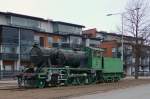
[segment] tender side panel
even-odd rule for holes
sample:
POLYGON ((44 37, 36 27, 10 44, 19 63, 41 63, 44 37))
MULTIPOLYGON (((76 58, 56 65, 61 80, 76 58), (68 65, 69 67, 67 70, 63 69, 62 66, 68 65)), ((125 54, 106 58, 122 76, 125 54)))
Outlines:
POLYGON ((92 60, 92 68, 95 69, 102 69, 102 58, 100 57, 93 57, 92 60))
POLYGON ((108 57, 106 58, 105 56, 104 61, 104 70, 103 68, 105 74, 106 73, 119 73, 123 72, 123 61, 122 63, 121 59, 117 58, 112 58, 108 57))

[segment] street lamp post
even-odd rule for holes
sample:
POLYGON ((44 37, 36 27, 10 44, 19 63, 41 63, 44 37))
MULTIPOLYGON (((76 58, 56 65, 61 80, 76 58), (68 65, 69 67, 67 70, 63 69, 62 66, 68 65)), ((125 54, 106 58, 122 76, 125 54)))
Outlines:
POLYGON ((124 26, 123 27, 124 22, 123 19, 124 13, 117 13, 113 14, 107 14, 107 16, 117 15, 121 15, 121 60, 123 61, 124 54, 123 51, 124 51, 123 48, 124 47, 123 38, 124 26))
POLYGON ((121 15, 122 23, 121 21, 122 24, 121 33, 122 31, 121 36, 121 44, 122 48, 121 53, 121 59, 123 62, 124 56, 124 46, 123 39, 124 41, 123 36, 124 31, 124 27, 123 23, 124 25, 123 17, 124 13, 122 13, 121 15))
MULTIPOLYGON (((124 28, 124 24, 123 17, 125 13, 128 13, 126 12, 121 12, 123 13, 119 13, 107 14, 107 16, 117 15, 121 15, 121 22, 122 20, 121 25, 121 45, 122 47, 121 52, 122 56, 121 54, 121 59, 123 62, 124 56, 124 52, 123 54, 124 49, 123 51, 124 44, 123 41, 124 43, 123 38, 124 28)), ((140 10, 139 9, 141 8, 137 8, 133 9, 130 9, 130 11, 140 10)))

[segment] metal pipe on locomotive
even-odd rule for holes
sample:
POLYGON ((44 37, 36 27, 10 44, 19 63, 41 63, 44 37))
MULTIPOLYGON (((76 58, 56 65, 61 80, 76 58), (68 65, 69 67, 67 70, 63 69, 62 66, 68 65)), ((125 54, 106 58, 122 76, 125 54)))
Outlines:
POLYGON ((17 75, 19 87, 23 86, 28 87, 35 87, 42 88, 47 86, 68 85, 80 85, 96 83, 101 82, 110 82, 117 81, 121 79, 123 74, 123 65, 122 61, 118 58, 111 58, 103 57, 102 54, 102 49, 97 48, 87 47, 81 50, 73 50, 54 48, 41 48, 36 45, 34 45, 30 52, 30 60, 32 64, 31 66, 26 67, 24 71, 18 75, 17 75))

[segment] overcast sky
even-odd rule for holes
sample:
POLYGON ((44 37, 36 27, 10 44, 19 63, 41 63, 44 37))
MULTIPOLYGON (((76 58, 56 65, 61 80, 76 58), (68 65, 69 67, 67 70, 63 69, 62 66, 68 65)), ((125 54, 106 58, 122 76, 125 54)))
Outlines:
POLYGON ((116 27, 120 25, 121 22, 120 21, 121 19, 119 15, 111 16, 106 16, 106 14, 110 13, 114 13, 123 12, 126 4, 128 0, 0 0, 0 11, 1 11, 5 12, 6 11, 18 13, 35 16, 38 17, 53 19, 53 20, 69 22, 78 24, 85 25, 87 29, 88 28, 96 28, 99 30, 107 31, 109 32, 113 32, 117 31, 116 27))

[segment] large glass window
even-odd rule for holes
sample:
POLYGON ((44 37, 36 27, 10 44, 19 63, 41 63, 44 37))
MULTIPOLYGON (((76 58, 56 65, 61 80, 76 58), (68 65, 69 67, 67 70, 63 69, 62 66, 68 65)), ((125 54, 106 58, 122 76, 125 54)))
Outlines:
POLYGON ((2 53, 16 53, 17 51, 17 46, 7 45, 2 45, 3 51, 2 49, 2 53))
POLYGON ((112 48, 112 57, 117 57, 117 49, 116 48, 112 48))
POLYGON ((53 42, 53 38, 52 37, 48 37, 48 43, 50 46, 53 42))
POLYGON ((21 59, 22 60, 26 60, 24 61, 29 60, 29 53, 31 49, 34 42, 34 31, 26 29, 21 29, 20 32, 20 42, 21 40, 20 44, 21 46, 20 47, 20 51, 21 57, 20 55, 21 59))
POLYGON ((67 37, 61 37, 61 42, 63 43, 67 43, 67 37))
POLYGON ((38 44, 40 43, 40 37, 37 35, 35 35, 34 38, 34 42, 38 44))
POLYGON ((40 37, 40 46, 43 47, 44 47, 44 37, 40 37))
POLYGON ((82 30, 83 29, 75 26, 65 25, 59 24, 58 27, 59 30, 57 30, 63 34, 81 34, 82 30))
POLYGON ((81 44, 81 38, 79 37, 72 37, 74 36, 70 37, 70 43, 73 44, 81 44))
POLYGON ((7 71, 12 71, 13 70, 13 66, 11 65, 4 65, 4 70, 7 71))
POLYGON ((90 39, 90 46, 93 47, 98 47, 100 44, 100 40, 96 40, 90 39))
POLYGON ((30 19, 19 17, 12 16, 11 19, 11 24, 14 25, 27 27, 32 28, 38 28, 36 29, 40 28, 40 22, 36 20, 30 19))
MULTIPOLYGON (((4 26, 3 28, 2 26, 1 38, 0 38, 2 42, 2 53, 6 53, 17 54, 19 52, 18 48, 19 50, 18 46, 19 48, 19 40, 20 42, 20 52, 21 56, 24 55, 29 55, 29 53, 34 41, 34 31, 26 29, 20 29, 20 30, 18 28, 8 27, 4 26), (20 31, 20 40, 19 37, 19 31, 20 31)), ((7 59, 11 56, 7 57, 5 58, 7 59)))
POLYGON ((17 28, 7 27, 2 27, 2 35, 1 33, 2 37, 1 35, 2 44, 18 44, 19 40, 18 39, 19 34, 18 36, 18 29, 17 28))
POLYGON ((21 38, 20 36, 21 41, 21 45, 32 45, 33 43, 34 36, 34 32, 31 30, 21 29, 20 34, 21 38))
POLYGON ((41 46, 42 47, 44 47, 45 39, 45 37, 41 37, 37 35, 35 36, 34 37, 34 43, 35 43, 41 46))
POLYGON ((20 41, 21 47, 21 54, 29 54, 30 48, 32 47, 34 40, 34 32, 32 30, 22 29, 20 31, 20 37, 21 43, 20 41))

